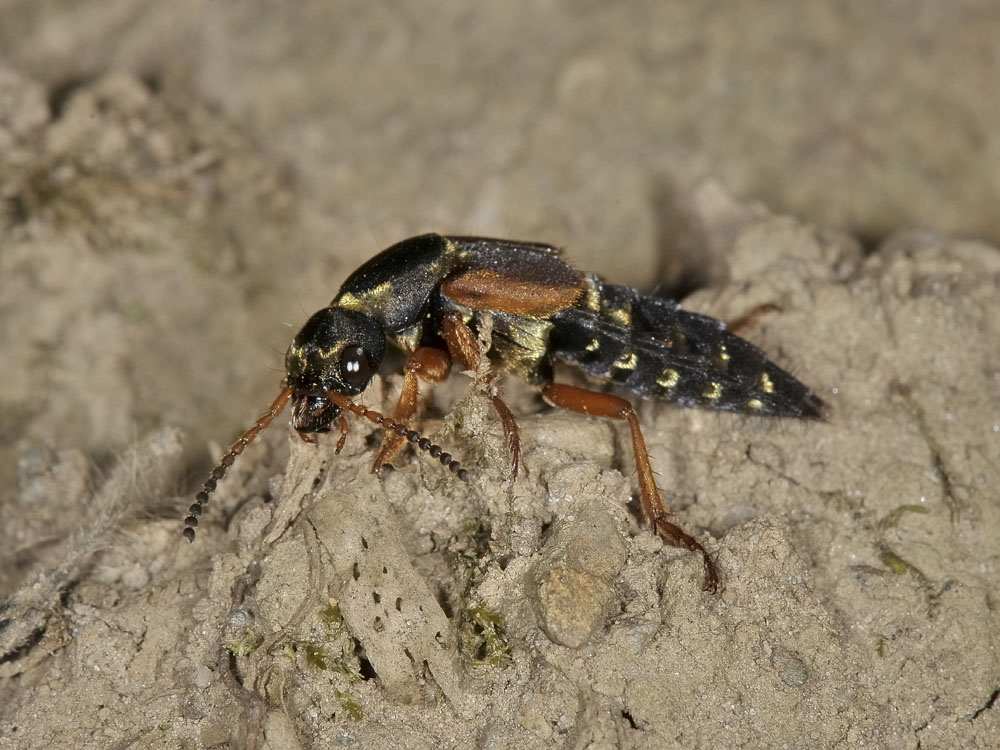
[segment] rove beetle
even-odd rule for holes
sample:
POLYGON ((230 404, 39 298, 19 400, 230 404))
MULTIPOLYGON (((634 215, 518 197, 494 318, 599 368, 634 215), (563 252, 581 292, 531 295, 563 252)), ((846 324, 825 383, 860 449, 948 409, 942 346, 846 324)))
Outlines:
MULTIPOLYGON (((608 284, 596 275, 580 273, 563 260, 558 249, 545 244, 486 238, 427 234, 403 240, 380 253, 351 274, 329 306, 314 314, 292 341, 286 355, 286 376, 271 407, 230 447, 199 492, 187 518, 184 534, 190 541, 210 495, 243 449, 292 401, 292 424, 304 441, 315 442, 314 433, 328 432, 336 421, 341 433, 335 452, 342 449, 348 430, 344 412, 350 411, 385 428, 385 435, 372 468, 376 473, 408 441, 434 456, 464 481, 469 475, 450 455, 407 426, 416 414, 419 379, 432 384, 446 380, 453 360, 469 371, 479 369, 481 351, 475 332, 485 313, 492 319, 492 340, 487 354, 494 371, 512 372, 539 389, 547 404, 587 415, 628 422, 644 514, 665 542, 703 555, 706 590, 716 591, 720 580, 713 560, 699 542, 671 521, 655 481, 636 413, 628 399, 553 381, 554 362, 573 364, 593 378, 615 384, 645 398, 655 398, 685 406, 779 417, 821 419, 825 403, 810 389, 768 359, 761 350, 728 330, 722 321, 682 310, 676 301, 641 294, 630 287, 608 284), (350 400, 365 390, 381 365, 387 337, 406 354, 402 392, 391 419, 350 400)), ((505 432, 515 477, 521 446, 516 418, 501 398, 494 394, 491 401, 505 432)))

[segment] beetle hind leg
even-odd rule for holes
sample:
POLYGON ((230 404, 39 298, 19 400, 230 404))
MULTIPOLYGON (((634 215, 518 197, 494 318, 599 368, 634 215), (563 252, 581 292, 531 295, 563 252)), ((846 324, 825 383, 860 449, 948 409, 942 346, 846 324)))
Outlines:
POLYGON ((781 311, 781 309, 777 304, 771 303, 762 303, 746 311, 737 318, 726 322, 726 328, 731 333, 742 336, 744 331, 754 327, 760 319, 772 313, 781 311))
POLYGON ((714 593, 719 588, 719 576, 713 561, 703 546, 695 539, 669 520, 669 513, 661 498, 656 484, 637 416, 630 402, 620 397, 563 384, 551 384, 542 389, 542 398, 551 405, 581 414, 628 422, 630 430, 640 489, 640 500, 645 516, 664 540, 670 545, 701 553, 704 566, 704 589, 714 593))

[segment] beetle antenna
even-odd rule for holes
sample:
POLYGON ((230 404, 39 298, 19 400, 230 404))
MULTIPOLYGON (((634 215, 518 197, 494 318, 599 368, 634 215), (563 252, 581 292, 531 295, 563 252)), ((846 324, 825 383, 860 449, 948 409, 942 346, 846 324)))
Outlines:
POLYGON ((196 496, 196 500, 189 508, 189 514, 185 519, 184 537, 190 542, 194 541, 196 533, 195 528, 198 524, 198 519, 203 513, 210 496, 215 490, 218 482, 224 478, 236 459, 253 440, 282 412, 292 395, 292 388, 283 382, 283 388, 265 413, 258 417, 252 426, 237 439, 222 457, 203 485, 201 490, 196 496))
POLYGON ((442 448, 416 431, 383 415, 376 411, 354 402, 341 394, 331 391, 327 391, 326 395, 334 403, 343 409, 347 410, 387 430, 391 430, 404 438, 418 448, 426 452, 432 457, 437 459, 459 479, 467 482, 469 478, 469 471, 462 467, 459 461, 455 460, 450 453, 444 452, 442 448))
MULTIPOLYGON (((185 519, 184 537, 190 542, 194 542, 199 519, 218 483, 225 477, 237 458, 245 449, 285 408, 294 391, 283 382, 283 387, 267 411, 256 419, 253 425, 234 442, 213 469, 195 498, 195 502, 189 508, 189 514, 185 519)), ((326 396, 343 410, 347 410, 387 430, 392 430, 439 461, 462 481, 468 481, 469 473, 452 455, 416 431, 373 410, 356 403, 345 396, 328 390, 326 396)), ((342 430, 341 443, 338 443, 338 453, 346 433, 342 430)))

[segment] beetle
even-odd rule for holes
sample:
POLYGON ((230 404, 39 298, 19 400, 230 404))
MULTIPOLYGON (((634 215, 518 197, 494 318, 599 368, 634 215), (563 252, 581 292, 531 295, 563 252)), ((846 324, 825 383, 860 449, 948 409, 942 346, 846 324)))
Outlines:
MULTIPOLYGON (((184 534, 190 541, 211 493, 246 446, 291 402, 293 428, 307 442, 338 424, 341 433, 335 452, 343 447, 348 428, 344 415, 347 410, 386 428, 371 471, 377 472, 408 440, 440 460, 462 480, 469 474, 456 460, 407 425, 415 416, 420 381, 437 384, 447 378, 453 361, 467 370, 478 370, 482 354, 476 332, 488 314, 493 333, 487 353, 491 372, 513 373, 537 388, 548 405, 592 416, 628 423, 638 477, 640 502, 646 519, 668 544, 702 554, 705 590, 716 591, 720 580, 714 561, 701 543, 672 521, 657 487, 637 415, 630 401, 620 396, 553 381, 556 362, 577 367, 592 378, 613 384, 638 395, 686 406, 775 417, 821 419, 825 404, 814 392, 717 319, 684 310, 674 300, 648 295, 576 270, 562 258, 560 250, 548 244, 479 237, 426 234, 400 241, 373 257, 349 276, 329 306, 313 314, 292 341, 285 356, 286 376, 271 407, 227 451, 191 504, 184 534), (382 363, 387 339, 406 354, 402 392, 390 419, 351 400, 366 389, 382 363)), ((495 391, 490 400, 502 424, 510 454, 512 476, 516 476, 521 451, 517 419, 495 391)))

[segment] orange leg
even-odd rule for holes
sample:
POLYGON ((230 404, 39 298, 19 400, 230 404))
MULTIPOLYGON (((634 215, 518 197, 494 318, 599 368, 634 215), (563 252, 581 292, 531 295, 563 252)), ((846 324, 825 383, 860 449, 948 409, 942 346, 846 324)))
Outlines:
POLYGON ((345 417, 342 414, 339 419, 340 436, 335 448, 335 455, 339 455, 345 444, 349 429, 347 421, 345 417))
POLYGON ((774 303, 764 303, 756 306, 734 320, 727 322, 727 328, 731 333, 738 334, 756 325, 758 320, 768 314, 779 311, 782 309, 774 303))
MULTIPOLYGON (((404 364, 404 379, 402 391, 394 412, 393 419, 398 423, 407 424, 416 413, 419 388, 418 378, 430 383, 438 383, 446 379, 450 370, 451 360, 447 352, 430 347, 420 347, 409 355, 404 364)), ((387 430, 384 435, 380 450, 372 467, 372 472, 377 473, 386 462, 391 461, 405 442, 405 438, 396 432, 387 430)))
MULTIPOLYGON (((453 312, 443 316, 442 333, 452 357, 460 362, 468 370, 477 370, 480 364, 481 352, 477 339, 458 313, 453 312)), ((493 395, 491 399, 493 407, 501 421, 511 458, 512 478, 516 478, 519 466, 520 448, 519 428, 515 416, 503 400, 497 395, 493 395)), ((493 373, 489 374, 487 383, 492 381, 493 373)))
POLYGON ((628 422, 631 434, 640 490, 640 500, 645 516, 668 544, 702 553, 705 573, 704 590, 714 592, 718 589, 719 579, 714 563, 702 545, 678 526, 668 520, 669 513, 659 494, 638 420, 631 403, 621 397, 562 384, 551 384, 542 390, 543 399, 551 405, 582 414, 628 422))

